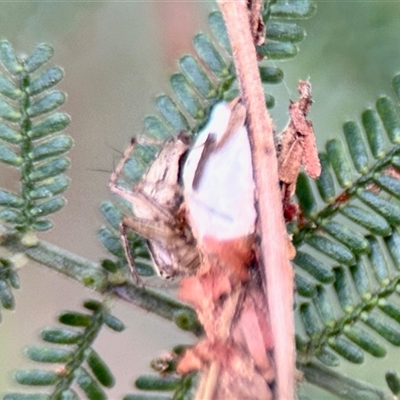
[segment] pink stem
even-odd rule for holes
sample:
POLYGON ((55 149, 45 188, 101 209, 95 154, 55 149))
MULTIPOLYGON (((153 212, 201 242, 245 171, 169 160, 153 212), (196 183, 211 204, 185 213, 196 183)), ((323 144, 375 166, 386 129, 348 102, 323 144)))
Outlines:
POLYGON ((246 0, 217 0, 224 18, 233 51, 233 56, 242 97, 246 108, 250 142, 252 150, 253 170, 256 189, 256 206, 258 213, 258 228, 261 239, 261 259, 263 271, 264 287, 268 302, 272 333, 274 340, 274 357, 276 369, 277 381, 275 398, 281 400, 291 400, 295 398, 294 387, 295 354, 294 333, 293 302, 293 270, 287 253, 288 239, 282 209, 281 195, 279 186, 277 156, 275 151, 273 122, 267 111, 258 67, 256 51, 250 29, 249 17, 246 0))

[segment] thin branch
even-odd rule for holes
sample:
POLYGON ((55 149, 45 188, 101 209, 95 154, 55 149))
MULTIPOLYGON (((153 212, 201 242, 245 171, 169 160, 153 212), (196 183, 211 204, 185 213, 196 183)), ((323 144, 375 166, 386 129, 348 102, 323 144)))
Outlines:
POLYGON ((197 336, 201 336, 203 332, 202 326, 198 321, 195 311, 191 308, 177 301, 150 290, 130 284, 126 284, 113 287, 109 290, 120 298, 149 312, 151 312, 165 319, 175 322, 181 329, 190 331, 197 336))
POLYGON ((258 228, 261 239, 261 256, 264 272, 264 287, 268 301, 272 333, 274 340, 274 358, 276 366, 277 380, 277 387, 276 398, 288 400, 294 398, 294 374, 295 356, 293 310, 293 271, 287 255, 287 235, 283 217, 278 175, 278 168, 273 136, 274 132, 272 120, 266 109, 265 100, 258 68, 257 57, 250 28, 247 4, 246 0, 218 0, 225 22, 233 51, 234 60, 242 97, 247 110, 247 118, 253 157, 253 168, 256 191, 259 222, 258 228))
POLYGON ((344 399, 355 400, 391 400, 395 397, 387 391, 384 391, 363 381, 357 380, 319 364, 313 362, 308 364, 304 364, 298 363, 297 367, 304 373, 304 376, 307 381, 328 391, 344 399))
POLYGON ((110 285, 106 271, 98 264, 73 254, 49 243, 41 240, 36 246, 28 247, 22 245, 16 235, 6 234, 0 237, 0 245, 13 253, 24 253, 29 259, 54 270, 79 282, 83 285, 102 293, 110 293, 148 312, 151 312, 163 318, 174 322, 181 328, 192 332, 198 336, 202 333, 202 329, 193 310, 189 307, 181 303, 147 288, 136 286, 129 282, 116 286, 110 285))
POLYGON ((46 266, 62 274, 79 282, 85 286, 100 292, 104 292, 107 287, 107 275, 105 270, 101 268, 98 264, 85 259, 44 241, 39 241, 37 245, 31 246, 25 246, 21 244, 20 239, 17 235, 10 234, 0 235, 0 245, 13 253, 21 253, 26 255, 29 259, 46 266))

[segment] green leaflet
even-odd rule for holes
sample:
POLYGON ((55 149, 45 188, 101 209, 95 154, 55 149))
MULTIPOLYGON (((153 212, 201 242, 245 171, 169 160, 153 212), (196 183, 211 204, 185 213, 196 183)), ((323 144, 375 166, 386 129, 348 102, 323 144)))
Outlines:
POLYGON ((214 36, 223 49, 229 54, 231 54, 231 48, 229 39, 221 12, 218 11, 210 13, 208 18, 211 30, 214 36))
POLYGON ((339 336, 329 339, 328 342, 329 346, 337 353, 349 361, 353 363, 359 364, 364 361, 364 354, 362 350, 357 346, 352 343, 343 336, 339 336))
POLYGON ((0 43, 0 61, 10 74, 15 75, 22 72, 23 68, 21 64, 18 60, 16 56, 13 48, 11 44, 6 40, 2 40, 0 43))
POLYGON ((370 300, 372 296, 370 281, 365 267, 363 262, 358 258, 356 265, 352 266, 350 269, 351 274, 358 293, 362 300, 370 300))
POLYGON ((316 294, 316 288, 315 284, 308 279, 299 274, 295 273, 295 285, 297 293, 302 296, 307 298, 311 298, 315 296, 316 294))
POLYGON ((41 331, 41 336, 43 340, 50 343, 65 344, 73 344, 77 343, 80 338, 82 334, 78 331, 67 328, 46 328, 41 331))
POLYGON ((387 353, 386 347, 382 345, 379 341, 372 336, 361 329, 356 327, 345 326, 344 333, 350 340, 356 344, 361 348, 367 352, 375 357, 380 357, 378 358, 384 357, 387 353))
POLYGON ((63 113, 55 113, 46 119, 42 120, 38 124, 34 124, 28 132, 31 139, 39 139, 41 138, 63 130, 69 125, 70 119, 68 115, 63 113))
POLYGON ((396 371, 392 370, 390 370, 386 372, 385 377, 388 385, 393 394, 398 395, 400 392, 400 378, 396 371))
POLYGON ((396 144, 400 143, 400 118, 396 107, 394 103, 390 98, 386 97, 381 97, 376 103, 377 110, 387 134, 389 138, 392 143, 396 144))
POLYGON ((4 141, 12 144, 16 144, 20 143, 22 139, 22 135, 9 127, 9 126, 3 123, 0 123, 0 139, 4 141))
POLYGON ((357 195, 364 203, 370 207, 388 221, 389 224, 394 225, 400 225, 400 207, 393 202, 387 200, 381 196, 377 195, 370 191, 366 190, 364 191, 360 189, 357 191, 357 195))
POLYGON ((23 199, 19 196, 9 191, 4 190, 0 190, 0 206, 6 206, 12 208, 22 208, 24 204, 24 203, 23 199))
POLYGON ((98 236, 100 240, 110 253, 118 257, 123 257, 123 253, 124 254, 120 238, 111 230, 107 227, 101 227, 98 232, 98 236))
POLYGON ((342 308, 345 313, 350 314, 354 309, 355 303, 349 280, 346 271, 341 267, 335 267, 334 270, 335 276, 334 287, 340 304, 342 308))
POLYGON ((100 207, 100 209, 108 223, 116 230, 118 231, 122 216, 122 213, 112 202, 108 201, 107 202, 103 202, 100 207))
POLYGON ((368 168, 368 157, 366 147, 363 141, 361 131, 358 125, 351 121, 344 124, 343 129, 349 151, 354 165, 357 171, 361 174, 367 172, 368 168))
POLYGON ((122 321, 121 321, 117 318, 114 316, 110 314, 107 314, 105 317, 104 322, 108 327, 117 332, 122 332, 125 328, 125 326, 122 321))
POLYGON ((326 267, 323 263, 319 261, 310 255, 306 253, 300 252, 302 251, 297 251, 296 257, 293 261, 295 264, 306 271, 316 279, 323 283, 331 283, 334 279, 334 275, 330 269, 326 267))
POLYGON ((64 104, 66 100, 65 94, 59 91, 53 91, 44 96, 38 100, 32 103, 32 105, 26 110, 31 118, 34 118, 46 113, 50 112, 56 109, 64 104))
POLYGON ((183 73, 186 77, 190 83, 199 93, 203 98, 207 99, 211 99, 217 95, 212 82, 196 58, 190 55, 186 55, 179 60, 179 64, 181 68, 183 73))
POLYGON ((146 130, 150 137, 154 137, 155 139, 164 140, 165 140, 172 137, 172 133, 166 125, 158 118, 154 116, 149 116, 145 118, 144 122, 144 126, 146 130))
POLYGON ((299 313, 305 329, 308 335, 312 339, 318 337, 322 329, 322 326, 313 306, 309 303, 302 303, 299 308, 299 313))
POLYGON ((43 184, 39 185, 33 190, 29 193, 30 199, 41 199, 55 196, 55 195, 63 193, 68 187, 70 182, 68 178, 62 175, 56 177, 50 178, 43 182, 43 184))
POLYGON ((312 189, 309 179, 305 173, 301 173, 298 177, 296 188, 296 195, 300 206, 305 215, 312 217, 317 210, 317 204, 312 189))
POLYGON ((20 211, 9 209, 3 208, 5 209, 0 209, 0 219, 4 222, 16 225, 22 224, 23 223, 25 219, 23 213, 20 211))
POLYGON ((316 179, 316 184, 319 192, 324 202, 329 203, 334 200, 335 196, 335 189, 334 182, 332 174, 330 170, 331 167, 326 153, 319 153, 319 157, 321 165, 321 173, 320 177, 316 179))
POLYGON ((297 55, 298 51, 297 47, 293 44, 289 42, 282 42, 278 43, 272 42, 267 42, 262 45, 257 47, 257 53, 271 60, 276 60, 289 59, 294 57, 297 55))
POLYGON ((5 146, 0 144, 0 162, 16 167, 19 167, 22 163, 23 159, 19 156, 12 150, 5 146))
POLYGON ((4 100, 0 97, 0 117, 5 120, 11 122, 15 123, 19 122, 22 116, 21 112, 17 109, 11 104, 4 100))
POLYGON ((31 207, 30 214, 31 215, 35 217, 41 217, 46 216, 50 214, 52 214, 58 211, 65 205, 66 201, 64 198, 60 197, 56 197, 46 201, 45 201, 32 208, 31 207))
POLYGON ((379 309, 385 313, 388 316, 394 320, 398 323, 400 323, 400 306, 399 306, 395 303, 390 302, 385 299, 382 299, 378 301, 378 305, 379 309))
POLYGON ((89 326, 91 322, 91 318, 90 315, 77 312, 65 312, 61 314, 60 315, 58 319, 60 323, 70 326, 79 327, 85 327, 89 326))
POLYGON ((338 139, 332 139, 327 142, 326 146, 326 150, 329 158, 329 161, 332 166, 337 178, 339 183, 342 188, 348 188, 352 183, 353 177, 351 171, 350 165, 345 154, 344 148, 342 142, 338 139))
POLYGON ((64 135, 60 135, 56 137, 48 140, 37 146, 30 154, 30 158, 34 161, 39 161, 54 157, 65 154, 67 152, 71 149, 73 145, 73 141, 70 136, 64 135))
POLYGON ((396 346, 400 346, 400 327, 393 324, 385 318, 375 313, 374 314, 370 313, 365 313, 361 315, 361 320, 368 326, 379 334, 390 343, 396 346))
POLYGON ((277 17, 291 19, 302 19, 309 18, 315 13, 316 7, 315 3, 307 1, 294 1, 290 2, 284 1, 275 1, 271 6, 271 14, 273 17, 277 17))
POLYGON ((57 376, 56 372, 44 370, 21 370, 16 372, 15 376, 15 380, 19 383, 23 385, 36 386, 46 386, 53 385, 56 381, 58 376, 57 376))
POLYGON ((104 386, 109 388, 115 386, 115 379, 107 365, 104 361, 99 355, 99 354, 92 349, 88 349, 87 362, 91 370, 98 381, 104 386))
POLYGON ((162 95, 157 98, 156 103, 158 109, 165 119, 170 125, 174 132, 186 131, 189 130, 189 124, 188 122, 177 106, 174 102, 170 97, 165 95, 162 95))
POLYGON ((367 237, 370 244, 371 250, 368 256, 370 263, 375 275, 376 280, 380 285, 384 286, 388 285, 390 281, 390 277, 389 272, 387 267, 387 263, 381 250, 381 248, 376 238, 371 236, 367 237))
POLYGON ((38 232, 45 231, 52 229, 53 225, 53 223, 49 220, 36 220, 36 221, 32 223, 31 227, 33 230, 38 232))
POLYGON ((64 157, 60 157, 55 159, 38 164, 36 169, 30 173, 29 177, 31 181, 42 181, 48 178, 63 174, 70 166, 70 160, 64 157))
POLYGON ((387 236, 391 234, 391 229, 389 223, 382 217, 374 212, 368 211, 364 209, 357 206, 347 205, 339 210, 340 212, 352 221, 370 231, 370 232, 379 236, 387 236))
POLYGON ((8 282, 4 280, 0 280, 0 301, 2 306, 6 309, 10 310, 14 309, 15 305, 15 302, 11 287, 8 282))
POLYGON ((334 221, 330 221, 322 224, 323 229, 328 233, 335 239, 341 243, 349 248, 353 252, 357 254, 367 253, 370 249, 368 241, 360 234, 349 229, 345 226, 334 221))
POLYGON ((167 377, 163 378, 150 375, 148 376, 142 376, 135 381, 135 386, 139 389, 149 391, 171 391, 177 388, 180 382, 180 378, 171 378, 167 377))
POLYGON ((45 43, 38 45, 34 52, 27 59, 24 63, 24 70, 29 73, 36 71, 37 69, 41 67, 45 64, 50 60, 54 53, 54 52, 51 46, 45 43))
POLYGON ((41 73, 38 77, 31 81, 27 90, 30 95, 36 95, 41 93, 48 89, 52 88, 54 86, 62 80, 64 76, 64 73, 62 69, 58 67, 53 67, 48 69, 41 73))
POLYGON ((393 230, 391 235, 384 238, 385 243, 392 261, 394 265, 397 269, 400 269, 400 237, 399 233, 395 230, 393 230))
POLYGON ((390 176, 385 175, 379 176, 378 174, 374 180, 374 181, 378 186, 386 191, 392 195, 400 199, 400 184, 399 180, 390 176))
POLYGON ((260 68, 259 66, 260 76, 263 83, 274 84, 276 84, 282 82, 284 75, 283 71, 281 69, 274 67, 265 67, 261 66, 260 68))
POLYGON ((269 40, 274 40, 288 42, 297 43, 303 40, 305 36, 305 32, 303 28, 296 23, 292 22, 274 21, 269 21, 266 26, 267 36, 269 40))
POLYGON ((223 58, 219 53, 216 48, 211 41, 205 34, 201 33, 194 37, 193 44, 197 53, 200 58, 215 76, 221 78, 228 76, 229 72, 228 67, 223 58))
POLYGON ((22 233, 33 230, 44 231, 52 228, 52 222, 41 218, 58 211, 64 206, 65 200, 59 195, 67 189, 69 181, 63 174, 69 168, 69 161, 64 157, 59 157, 71 149, 73 142, 71 136, 59 134, 69 125, 70 119, 68 115, 56 111, 66 101, 66 95, 59 90, 48 91, 63 79, 63 71, 57 67, 52 67, 42 72, 37 71, 50 60, 53 54, 53 48, 47 44, 40 44, 31 55, 20 60, 8 41, 0 41, 0 60, 5 69, 4 73, 0 72, 0 110, 0 162, 19 169, 20 179, 20 191, 14 194, 0 189, 0 219, 10 228, 15 228, 22 233), (47 114, 46 118, 36 119, 47 114))
POLYGON ((317 288, 315 297, 313 299, 316 308, 325 326, 333 327, 335 322, 335 316, 333 311, 332 306, 328 298, 327 291, 322 285, 318 285, 317 288))
POLYGON ((400 76, 399 74, 395 76, 392 81, 392 87, 398 99, 400 99, 400 76))
POLYGON ((385 142, 383 130, 376 111, 371 109, 366 109, 362 114, 362 122, 365 133, 373 156, 377 159, 383 158, 385 154, 384 145, 385 147, 385 142))
POLYGON ((76 382, 86 395, 89 400, 107 400, 107 395, 101 387, 93 377, 83 368, 76 369, 75 376, 76 382))
MULTIPOLYGON (((123 328, 123 323, 109 313, 108 308, 101 302, 92 299, 84 301, 84 307, 89 310, 88 314, 72 311, 67 311, 60 314, 59 320, 62 324, 74 327, 57 327, 45 328, 41 333, 42 339, 52 345, 45 344, 31 345, 26 349, 26 353, 29 358, 37 363, 58 364, 58 366, 51 366, 53 370, 34 369, 17 371, 15 378, 20 384, 34 386, 49 386, 47 399, 53 398, 80 399, 70 385, 77 384, 90 399, 106 399, 107 395, 101 386, 108 388, 113 386, 115 381, 110 369, 98 353, 93 350, 92 345, 103 326, 110 325, 115 330, 120 332, 123 328), (61 370, 59 364, 62 364, 61 370)), ((8 394, 8 399, 20 398, 18 394, 8 394)), ((36 399, 35 393, 25 398, 36 399)))
POLYGON ((39 345, 34 346, 30 346, 26 349, 26 353, 28 357, 32 360, 37 362, 50 363, 66 363, 72 358, 73 352, 72 350, 61 348, 52 348, 47 346, 39 345))
POLYGON ((10 80, 4 75, 0 73, 0 94, 12 100, 16 100, 20 98, 22 94, 22 91, 10 80))
POLYGON ((306 243, 335 260, 346 265, 350 266, 355 264, 355 260, 354 256, 348 248, 338 243, 336 243, 323 236, 311 236, 306 239, 306 243))
POLYGON ((191 116, 195 119, 200 119, 204 117, 204 112, 202 106, 197 97, 194 91, 186 78, 184 74, 175 74, 171 76, 170 81, 172 87, 180 103, 189 114, 191 116))

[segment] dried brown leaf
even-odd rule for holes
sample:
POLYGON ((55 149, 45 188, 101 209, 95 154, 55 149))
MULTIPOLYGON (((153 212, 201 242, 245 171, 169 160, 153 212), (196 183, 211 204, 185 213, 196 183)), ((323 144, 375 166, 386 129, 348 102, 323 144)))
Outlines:
POLYGON ((311 92, 311 85, 306 81, 300 81, 298 87, 300 97, 298 101, 290 104, 289 110, 290 116, 290 120, 288 125, 280 136, 282 137, 280 146, 279 163, 279 176, 281 181, 293 187, 290 198, 294 193, 295 185, 302 165, 307 173, 311 178, 316 178, 320 175, 321 170, 312 122, 306 118, 312 103, 311 92))

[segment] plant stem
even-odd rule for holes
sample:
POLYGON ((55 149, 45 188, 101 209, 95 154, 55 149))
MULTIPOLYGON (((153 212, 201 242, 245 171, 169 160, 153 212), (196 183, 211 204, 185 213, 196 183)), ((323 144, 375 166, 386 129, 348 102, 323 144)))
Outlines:
POLYGON ((136 286, 129 282, 124 283, 116 286, 110 285, 106 271, 101 268, 99 264, 78 256, 44 241, 40 241, 36 246, 28 247, 22 245, 16 235, 6 234, 0 237, 0 245, 13 253, 23 253, 30 259, 40 264, 48 267, 79 282, 85 286, 95 290, 101 293, 109 293, 118 297, 138 307, 155 314, 163 318, 176 323, 183 329, 191 331, 197 336, 201 335, 202 330, 201 326, 197 320, 195 313, 191 308, 181 303, 147 288, 136 286))
POLYGON ((260 251, 264 280, 264 289, 267 297, 271 323, 272 334, 274 341, 274 358, 276 366, 277 382, 276 399, 294 400, 294 374, 295 356, 293 310, 293 271, 287 255, 287 249, 288 239, 282 211, 281 196, 279 186, 277 158, 275 150, 273 123, 266 109, 265 100, 258 68, 256 51, 251 33, 247 4, 245 0, 217 0, 223 15, 232 47, 235 65, 242 97, 247 110, 247 120, 252 151, 253 170, 256 189, 256 208, 258 212, 258 229, 261 239, 260 251))
POLYGON ((355 400, 389 400, 394 398, 393 395, 365 382, 359 380, 353 379, 348 376, 332 370, 332 369, 324 367, 323 365, 312 362, 307 364, 302 364, 298 363, 297 366, 304 374, 305 379, 309 382, 326 390, 344 399, 355 400))

